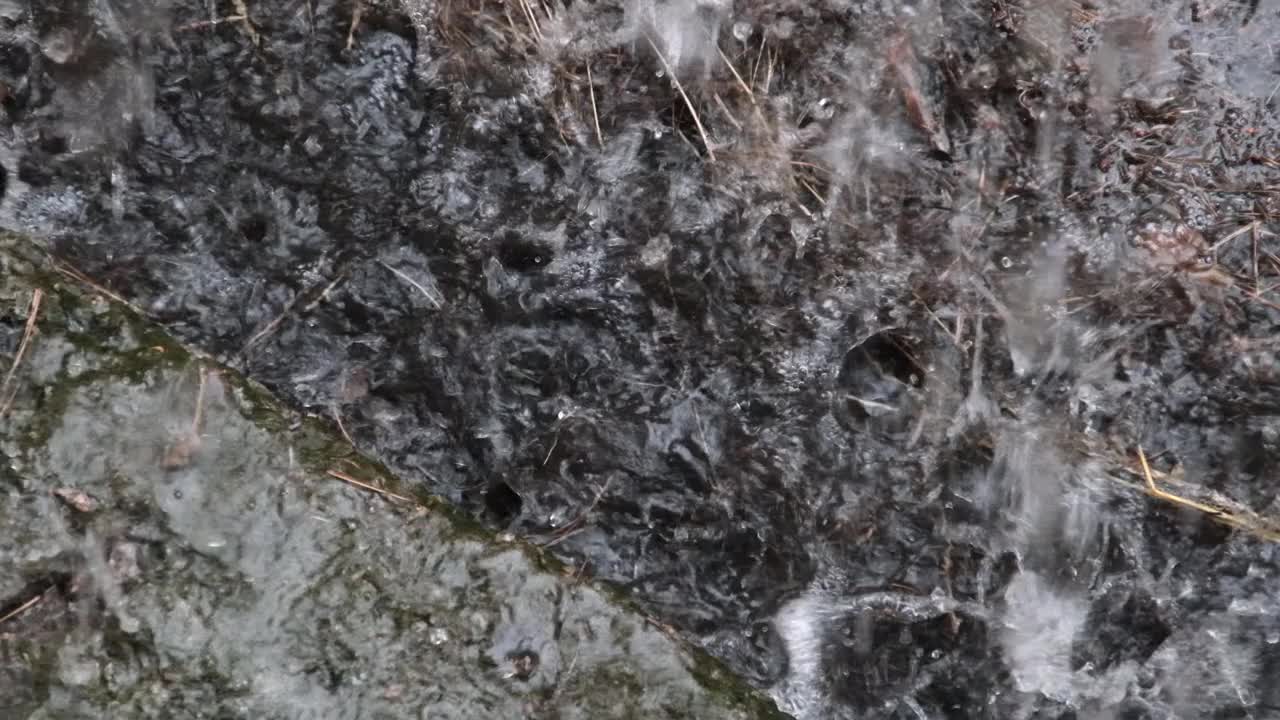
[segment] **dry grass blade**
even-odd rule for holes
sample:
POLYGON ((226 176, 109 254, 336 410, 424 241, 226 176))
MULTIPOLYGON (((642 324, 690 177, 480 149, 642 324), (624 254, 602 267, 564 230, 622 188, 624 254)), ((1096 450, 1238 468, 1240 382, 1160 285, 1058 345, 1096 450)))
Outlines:
POLYGON ((538 43, 542 43, 543 37, 538 20, 536 11, 531 5, 529 0, 519 0, 520 7, 524 13, 535 38, 538 43))
POLYGON ((411 498, 392 492, 357 479, 346 473, 331 469, 326 472, 330 476, 347 483, 355 487, 369 491, 395 501, 407 503, 416 504, 411 498))
POLYGON ((1210 247, 1210 250, 1215 252, 1227 243, 1236 238, 1248 233, 1252 233, 1256 228, 1260 226, 1260 222, 1254 221, 1237 229, 1219 240, 1210 247))
POLYGON ((1163 490, 1156 485, 1155 478, 1142 448, 1140 446, 1137 452, 1147 493, 1153 497, 1200 512, 1219 522, 1250 533, 1261 539, 1273 542, 1280 542, 1280 523, 1260 516, 1248 510, 1231 511, 1227 509, 1210 505, 1163 490))
POLYGON ((586 68, 588 85, 595 132, 599 146, 603 151, 604 145, 600 124, 596 99, 594 91, 594 87, 590 63, 586 68))
POLYGON ((718 93, 714 97, 717 104, 721 109, 724 114, 737 131, 741 132, 743 128, 742 124, 735 118, 732 112, 718 93))
POLYGON ((702 122, 693 104, 674 71, 669 64, 661 51, 651 38, 646 36, 646 40, 661 62, 666 72, 671 78, 677 90, 683 99, 692 116, 704 144, 709 162, 715 163, 715 155, 702 122))
POLYGON ((407 274, 382 261, 378 261, 381 265, 396 276, 409 284, 420 292, 425 296, 435 309, 441 309, 442 305, 440 301, 429 291, 421 284, 416 281, 407 274))
POLYGON ((747 95, 750 101, 754 106, 756 102, 755 96, 750 87, 739 73, 723 50, 717 47, 717 51, 722 59, 728 67, 739 85, 747 95))
POLYGON ((4 398, 0 405, 0 418, 7 414, 16 397, 17 389, 12 387, 16 372, 24 357, 36 331, 36 324, 43 296, 43 291, 37 288, 33 292, 28 308, 27 317, 23 335, 13 361, 0 388, 0 398, 4 398))
POLYGON ((196 406, 192 422, 191 433, 198 436, 200 434, 203 421, 208 380, 210 370, 200 369, 196 406))

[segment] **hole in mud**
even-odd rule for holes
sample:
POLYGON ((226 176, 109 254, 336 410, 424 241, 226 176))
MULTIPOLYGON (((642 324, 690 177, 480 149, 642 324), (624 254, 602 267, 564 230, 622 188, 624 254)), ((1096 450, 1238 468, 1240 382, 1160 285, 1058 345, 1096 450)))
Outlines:
POLYGON ((24 75, 29 70, 31 62, 30 55, 26 49, 16 44, 0 44, 0 71, 10 78, 14 78, 24 75))
POLYGON ((515 678, 522 681, 528 680, 535 673, 540 661, 538 654, 532 651, 524 650, 509 654, 506 659, 510 665, 510 674, 515 678))
POLYGON ((498 246, 498 258, 504 267, 514 271, 524 273, 540 270, 550 263, 553 258, 553 253, 547 248, 535 242, 524 239, 513 233, 509 233, 498 246))
POLYGON ((845 356, 837 380, 837 386, 844 394, 842 411, 851 419, 864 420, 889 414, 897 414, 910 389, 922 387, 923 373, 904 340, 886 332, 874 335, 848 351, 845 356))
POLYGON ((69 149, 69 145, 67 140, 64 136, 41 133, 37 141, 37 147, 42 151, 51 155, 60 155, 66 153, 69 149))
POLYGON ((520 514, 523 502, 521 496, 506 481, 498 481, 490 484, 484 493, 484 503, 487 514, 496 522, 501 525, 508 525, 520 514))
POLYGON ((51 184, 55 177, 54 173, 48 165, 44 158, 36 158, 29 155, 19 160, 17 171, 17 177, 23 183, 33 188, 42 188, 51 184))
POLYGON ((270 227, 268 221, 263 216, 253 216, 240 223, 238 230, 243 237, 248 241, 255 244, 262 242, 265 239, 270 227))

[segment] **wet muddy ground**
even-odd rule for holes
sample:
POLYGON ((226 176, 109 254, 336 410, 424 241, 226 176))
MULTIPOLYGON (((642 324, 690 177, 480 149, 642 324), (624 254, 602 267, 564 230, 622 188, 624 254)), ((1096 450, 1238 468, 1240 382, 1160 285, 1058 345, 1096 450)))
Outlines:
POLYGON ((424 501, 353 450, 337 432, 283 409, 262 388, 184 348, 125 308, 52 271, 26 239, 3 234, 0 239, 0 307, 28 307, 31 321, 15 373, 6 376, 0 498, 0 689, 0 718, 579 718, 664 718, 750 720, 782 717, 769 701, 708 657, 681 644, 673 631, 534 548, 491 532, 436 502, 424 501))
POLYGON ((1266 717, 1280 712, 1280 646, 1277 469, 1280 458, 1280 121, 1280 8, 1268 2, 990 0, 769 2, 499 2, 481 0, 166 2, 1 0, 6 225, 40 236, 71 271, 334 426, 357 447, 496 528, 530 538, 624 591, 764 689, 796 717, 1114 718, 1266 717))

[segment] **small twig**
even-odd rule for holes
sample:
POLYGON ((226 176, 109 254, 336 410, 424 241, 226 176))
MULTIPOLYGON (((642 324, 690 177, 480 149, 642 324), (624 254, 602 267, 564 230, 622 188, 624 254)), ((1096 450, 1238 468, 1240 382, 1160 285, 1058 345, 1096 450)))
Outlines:
POLYGON ((330 469, 326 472, 330 476, 354 486, 377 494, 398 502, 415 503, 411 498, 389 491, 359 480, 347 474, 337 470, 330 469))
POLYGON ((6 416, 17 395, 17 388, 11 389, 17 370, 23 359, 36 330, 36 324, 44 291, 35 288, 29 303, 27 317, 23 335, 11 366, 0 388, 0 398, 4 399, 0 407, 0 417, 6 416))
POLYGON ((305 313, 315 308, 320 302, 324 301, 332 290, 347 277, 347 270, 342 270, 337 276, 317 292, 314 288, 297 294, 273 320, 260 330, 254 333, 245 344, 239 353, 243 356, 247 355, 249 351, 277 330, 283 322, 296 312, 305 313))
POLYGON ((284 321, 289 315, 290 307, 276 317, 264 327, 253 335, 249 339, 241 350, 241 354, 247 354, 249 350, 275 331, 284 321))
POLYGON ((707 134, 698 114, 691 100, 685 91, 681 82, 661 51, 651 38, 646 35, 646 40, 656 54, 691 113, 706 150, 709 162, 715 163, 715 156, 707 134))
POLYGON ((592 75, 590 64, 586 67, 589 91, 593 117, 594 127, 598 143, 601 149, 605 149, 600 125, 592 75))
POLYGON ((315 297, 315 298, 302 308, 302 312, 306 313, 311 311, 320 303, 326 300, 333 289, 347 277, 347 270, 343 269, 338 275, 326 285, 315 297))

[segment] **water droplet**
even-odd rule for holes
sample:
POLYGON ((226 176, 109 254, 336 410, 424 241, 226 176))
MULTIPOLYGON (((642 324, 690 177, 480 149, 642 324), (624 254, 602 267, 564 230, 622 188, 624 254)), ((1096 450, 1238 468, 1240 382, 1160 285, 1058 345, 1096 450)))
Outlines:
POLYGON ((432 627, 428 634, 428 639, 431 644, 435 646, 439 646, 448 642, 450 638, 448 631, 444 628, 440 627, 432 627))
POLYGON ((1013 260, 1007 256, 1002 257, 1000 262, 1002 267, 1005 269, 1010 269, 1013 265, 1013 260))

